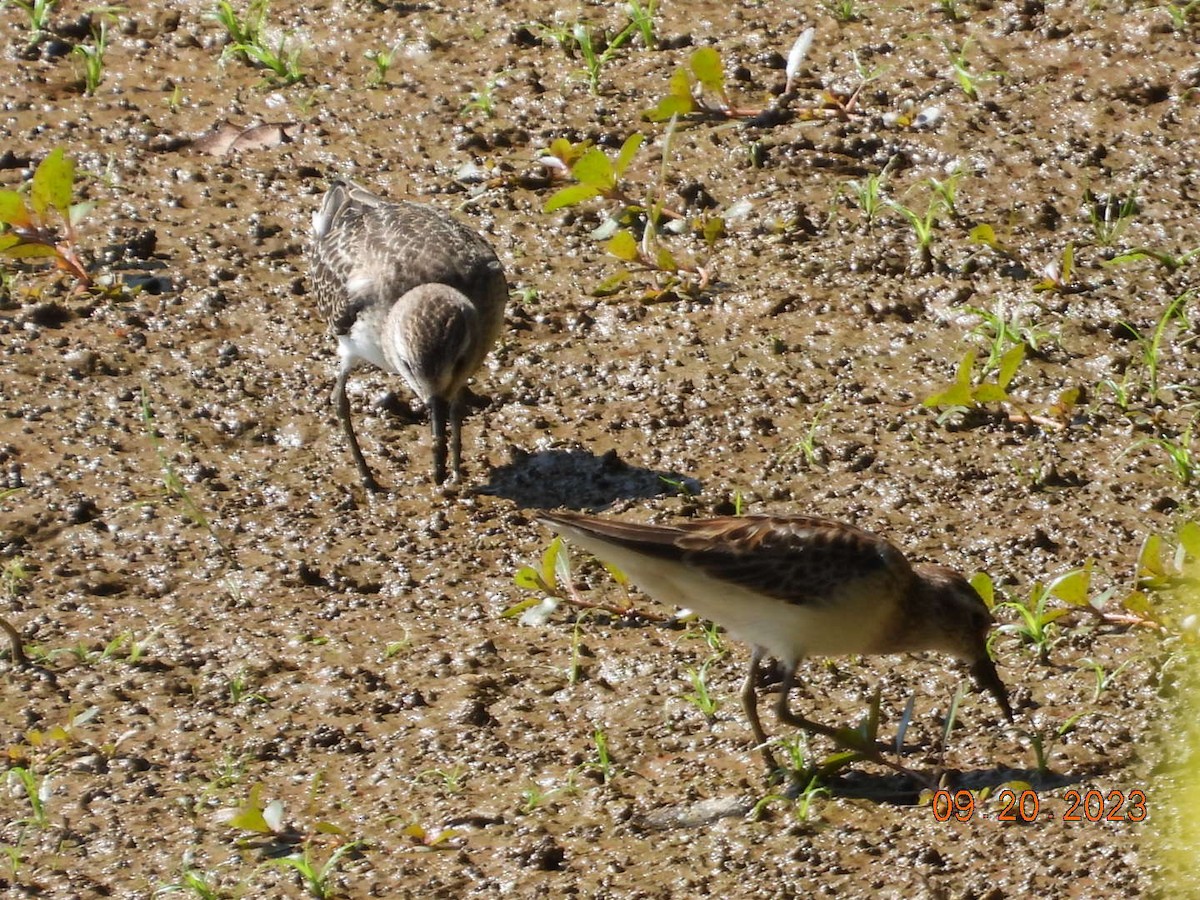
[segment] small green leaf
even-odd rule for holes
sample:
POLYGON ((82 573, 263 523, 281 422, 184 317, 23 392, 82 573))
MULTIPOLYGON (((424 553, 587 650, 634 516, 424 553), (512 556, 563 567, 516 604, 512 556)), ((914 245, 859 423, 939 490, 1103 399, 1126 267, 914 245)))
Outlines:
POLYGON ((611 162, 605 153, 598 148, 592 148, 579 159, 571 169, 572 174, 581 185, 585 185, 595 189, 599 193, 611 190, 616 184, 616 175, 611 162))
POLYGON ((656 267, 660 270, 667 272, 673 272, 678 271, 679 267, 678 263, 672 253, 667 248, 659 246, 656 251, 655 258, 656 267))
POLYGON ((1185 553, 1193 559, 1200 559, 1200 523, 1193 521, 1186 521, 1178 529, 1178 540, 1185 553))
POLYGON ((74 179, 74 165, 60 147, 54 149, 39 165, 33 176, 30 198, 31 207, 39 214, 44 214, 47 208, 54 208, 66 217, 70 205, 74 179))
POLYGON ((514 618, 519 616, 529 609, 542 603, 542 597, 538 596, 529 597, 503 610, 501 614, 501 618, 514 618))
POLYGON ((983 572, 978 572, 968 581, 983 600, 988 609, 993 608, 995 600, 994 586, 990 576, 983 572))
POLYGON ((1068 242, 1063 251, 1061 262, 1061 269, 1060 280, 1062 284, 1069 284, 1072 279, 1074 255, 1073 242, 1068 242))
POLYGON ((695 104, 691 96, 683 97, 672 95, 661 99, 655 108, 644 113, 645 118, 654 122, 661 122, 669 120, 674 116, 681 116, 693 112, 695 108, 695 104))
POLYGON ((22 258, 55 257, 59 254, 53 246, 39 242, 19 242, 3 251, 5 255, 11 258, 22 258))
POLYGON ((523 566, 514 574, 514 583, 519 587, 526 590, 540 591, 544 591, 548 590, 542 581, 538 572, 532 566, 523 566))
POLYGON ((1091 568, 1086 566, 1071 571, 1053 580, 1047 587, 1046 592, 1073 606, 1087 606, 1091 574, 1091 568))
POLYGON ((273 833, 264 816, 260 798, 262 789, 262 784, 255 784, 251 789, 245 805, 227 822, 232 828, 264 834, 273 833))
POLYGON ((722 61, 719 52, 711 47, 702 47, 694 52, 690 59, 690 66, 697 79, 704 89, 719 94, 724 93, 724 77, 722 61))
POLYGON ((557 576, 560 556, 566 554, 561 536, 556 536, 547 547, 543 554, 541 562, 541 577, 548 590, 552 590, 557 584, 557 576))
POLYGON ((550 197, 543 209, 545 213, 553 212, 561 208, 573 206, 600 195, 601 191, 594 186, 583 184, 578 184, 563 188, 550 197))
POLYGON ((606 245, 606 252, 613 256, 626 261, 637 261, 639 257, 638 242, 630 232, 622 230, 616 233, 606 245))
POLYGON ((618 585, 626 589, 629 584, 628 576, 618 567, 614 564, 602 561, 602 565, 618 585))
POLYGON ((982 244, 997 250, 999 246, 994 229, 991 225, 985 223, 978 225, 971 229, 969 235, 971 242, 982 244))
POLYGON ((324 821, 317 821, 313 827, 315 831, 322 834, 343 836, 347 833, 344 829, 332 823, 324 821))
POLYGON ((715 242, 726 234, 726 224, 723 218, 714 216, 705 221, 703 227, 703 236, 707 245, 712 248, 715 242))
POLYGON ((646 138, 641 132, 635 132, 626 139, 619 152, 614 168, 617 176, 623 175, 646 138))
POLYGON ((1008 400, 1008 393, 998 384, 984 384, 975 388, 972 392, 972 399, 976 405, 994 402, 1002 402, 1008 400))
POLYGON ((21 195, 15 191, 3 190, 0 194, 0 223, 13 227, 27 227, 31 224, 29 214, 21 195))
POLYGON ((1138 578, 1148 575, 1158 577, 1165 575, 1165 571, 1162 559, 1162 550, 1163 540, 1161 536, 1156 534, 1149 534, 1143 543, 1138 558, 1138 578))
POLYGON ((1005 353, 1001 359, 997 381, 1001 388, 1006 388, 1014 376, 1025 356, 1026 349, 1023 343, 1015 346, 1005 353))
POLYGON ((617 293, 625 282, 631 277, 627 270, 622 269, 605 279, 591 291, 592 295, 598 297, 605 297, 617 293))

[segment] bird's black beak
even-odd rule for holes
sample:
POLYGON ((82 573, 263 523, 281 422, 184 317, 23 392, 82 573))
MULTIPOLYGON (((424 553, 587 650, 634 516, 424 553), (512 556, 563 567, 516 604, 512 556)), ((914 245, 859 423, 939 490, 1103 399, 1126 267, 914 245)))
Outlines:
POLYGON ((1008 697, 1007 689, 999 677, 994 664, 989 656, 985 655, 971 667, 971 674, 980 688, 989 692, 994 696, 1009 722, 1013 722, 1014 717, 1008 697))

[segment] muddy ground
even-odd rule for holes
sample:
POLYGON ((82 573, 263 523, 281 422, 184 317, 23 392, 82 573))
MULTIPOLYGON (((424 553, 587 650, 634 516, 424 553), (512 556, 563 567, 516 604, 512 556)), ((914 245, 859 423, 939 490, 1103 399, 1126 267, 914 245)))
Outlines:
MULTIPOLYGON (((57 146, 77 162, 79 197, 99 202, 80 228, 79 246, 99 285, 82 293, 40 264, 7 263, 0 314, 4 589, 0 612, 20 632, 32 669, 4 657, 0 884, 10 897, 149 897, 159 890, 214 897, 796 897, 1197 896, 1194 883, 1158 880, 1162 867, 1190 865, 1152 849, 1188 783, 1173 767, 1187 748, 1154 743, 1158 723, 1189 722, 1179 705, 1189 663, 1185 630, 1159 590, 1132 602, 1144 541, 1159 535, 1167 553, 1195 510, 1196 328, 1196 237, 1200 15, 1141 2, 662 3, 648 45, 639 33, 609 55, 592 92, 572 25, 615 35, 628 21, 625 4, 273 2, 264 47, 298 48, 303 79, 288 85, 233 53, 210 4, 133 5, 109 18, 102 82, 85 96, 80 53, 102 16, 63 0, 40 36, 16 3, 0 9, 0 182, 13 189, 57 146), (798 801, 765 784, 736 696, 748 650, 730 641, 714 652, 701 627, 558 609, 542 623, 503 614, 530 596, 513 578, 549 545, 530 510, 555 505, 654 520, 744 511, 819 514, 883 532, 916 557, 991 575, 1001 600, 1027 601, 1040 584, 1090 564, 1089 599, 1166 624, 1164 631, 1074 611, 1051 624, 1043 652, 1010 628, 993 647, 1019 716, 1008 726, 989 697, 968 690, 946 740, 943 725, 964 672, 937 656, 809 661, 796 704, 816 719, 853 726, 882 687, 882 736, 890 740, 913 697, 902 764, 974 790, 969 821, 941 821, 907 781, 860 762, 798 801), (335 356, 305 279, 309 217, 335 175, 454 211, 495 244, 513 288, 505 333, 473 384, 480 398, 466 424, 467 484, 446 492, 431 485, 428 425, 398 379, 365 369, 351 383, 360 439, 388 494, 365 497, 329 402, 335 356), (635 271, 606 297, 595 290, 625 268, 592 233, 621 203, 596 199, 550 214, 542 208, 564 181, 537 160, 557 137, 616 150, 635 131, 647 137, 621 181, 633 202, 655 199, 690 223, 659 240, 691 272, 635 271), (695 112, 668 128, 643 118, 701 46, 718 50, 737 117, 695 112), (936 178, 949 191, 925 255, 895 207, 867 215, 855 192, 886 169, 881 195, 925 216, 936 178), (1001 403, 983 394, 926 408, 974 350, 973 383, 998 384, 995 357, 1026 346, 1001 403), (230 152, 190 143, 222 122, 289 126, 230 152), (1030 823, 997 821, 1001 789, 1028 781, 1042 815, 1030 823), (1063 821, 1072 792, 1098 791, 1114 821, 1063 821), (815 39, 784 99, 786 54, 808 25, 815 39), (711 716, 686 698, 705 663, 711 716), (365 56, 396 48, 386 72, 365 56), (696 230, 725 218, 710 247, 696 230)), ((581 596, 620 606, 626 595, 601 569, 574 557, 581 596)), ((810 741, 810 766, 835 749, 810 741)), ((670 616, 633 591, 636 607, 670 616)))

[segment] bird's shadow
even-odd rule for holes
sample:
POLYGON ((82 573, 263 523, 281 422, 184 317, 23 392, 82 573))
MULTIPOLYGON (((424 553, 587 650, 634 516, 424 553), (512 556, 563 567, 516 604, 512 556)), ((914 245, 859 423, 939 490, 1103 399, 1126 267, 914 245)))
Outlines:
POLYGON ((493 470, 488 481, 477 488, 478 493, 505 498, 525 508, 565 508, 578 510, 599 511, 622 499, 644 499, 681 492, 689 495, 699 493, 701 485, 696 479, 672 472, 660 472, 632 465, 620 459, 615 449, 598 455, 584 449, 557 449, 530 453, 519 448, 512 448, 510 462, 493 470))
MULTIPOLYGON (((1000 766, 985 769, 955 770, 941 773, 945 778, 946 790, 952 795, 957 791, 966 790, 976 793, 986 788, 994 795, 1006 785, 1014 782, 1027 784, 1031 790, 1038 792, 1052 790, 1081 782, 1100 773, 1094 766, 1073 774, 1062 774, 1034 769, 1016 769, 1000 766)), ((902 774, 869 772, 851 769, 847 772, 830 779, 823 785, 832 796, 848 799, 866 799, 877 803, 903 806, 918 805, 924 785, 902 774)))

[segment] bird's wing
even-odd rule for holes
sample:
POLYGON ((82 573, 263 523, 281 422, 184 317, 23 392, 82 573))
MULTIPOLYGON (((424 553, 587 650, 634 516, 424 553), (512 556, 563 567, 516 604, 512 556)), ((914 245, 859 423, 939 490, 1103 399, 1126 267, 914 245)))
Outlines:
POLYGON ((796 604, 822 604, 846 588, 848 572, 862 579, 910 579, 913 571, 901 553, 885 539, 854 527, 814 517, 795 516, 787 517, 761 516, 729 517, 694 521, 672 526, 636 524, 573 513, 542 514, 541 518, 552 526, 557 524, 585 532, 592 537, 652 557, 687 565, 718 581, 796 604))

